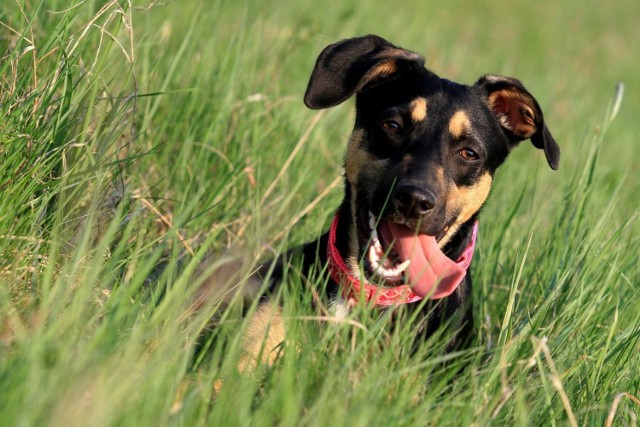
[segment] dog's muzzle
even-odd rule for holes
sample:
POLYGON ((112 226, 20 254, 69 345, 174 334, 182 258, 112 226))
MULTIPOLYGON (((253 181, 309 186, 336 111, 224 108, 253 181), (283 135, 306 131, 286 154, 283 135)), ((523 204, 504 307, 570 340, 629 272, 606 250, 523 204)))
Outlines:
POLYGON ((392 265, 384 265, 386 257, 381 256, 384 252, 378 238, 374 219, 370 219, 372 237, 368 253, 368 261, 380 277, 391 276, 394 280, 403 275, 408 283, 392 287, 382 286, 368 282, 365 278, 356 277, 350 270, 336 247, 337 229, 339 218, 337 213, 331 225, 327 250, 329 270, 332 278, 340 287, 342 296, 345 300, 353 299, 357 301, 363 299, 376 305, 386 306, 416 302, 424 298, 437 299, 443 298, 454 292, 462 281, 471 262, 475 246, 478 226, 478 221, 474 223, 471 241, 456 261, 451 260, 442 252, 433 236, 417 234, 409 228, 399 224, 383 221, 378 226, 379 232, 388 245, 393 245, 394 257, 398 257, 392 265))

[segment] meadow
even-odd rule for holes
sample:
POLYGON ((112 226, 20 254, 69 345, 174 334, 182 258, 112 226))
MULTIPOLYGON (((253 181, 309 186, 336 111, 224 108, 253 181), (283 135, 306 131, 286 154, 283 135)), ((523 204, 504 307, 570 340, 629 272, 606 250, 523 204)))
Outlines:
POLYGON ((637 0, 538 2, 447 1, 359 2, 179 0, 4 0, 0 6, 0 410, 1 426, 293 425, 636 425, 640 411, 640 161, 640 71, 640 4, 637 0), (341 198, 343 156, 353 121, 353 102, 324 111, 308 111, 301 102, 309 75, 320 49, 340 39, 374 32, 401 46, 424 54, 428 68, 445 78, 471 84, 485 72, 518 77, 537 98, 562 152, 559 171, 551 171, 540 152, 524 141, 498 172, 482 216, 473 268, 476 338, 470 349, 443 355, 446 333, 431 338, 414 353, 408 351, 413 324, 388 335, 385 317, 360 308, 340 323, 300 302, 295 293, 324 285, 325 276, 309 283, 290 271, 288 290, 280 295, 289 336, 277 363, 242 373, 236 371, 243 320, 230 312, 212 332, 209 321, 218 308, 214 300, 195 313, 188 306, 201 279, 194 271, 205 258, 211 271, 231 258, 247 259, 243 273, 290 246, 311 240, 326 230, 341 198))

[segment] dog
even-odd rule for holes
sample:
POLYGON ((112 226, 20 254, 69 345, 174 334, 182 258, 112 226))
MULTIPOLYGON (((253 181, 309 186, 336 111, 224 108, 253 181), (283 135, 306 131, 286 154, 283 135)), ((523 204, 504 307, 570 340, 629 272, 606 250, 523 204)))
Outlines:
POLYGON ((330 277, 324 293, 336 316, 343 316, 356 304, 368 304, 376 310, 388 310, 403 305, 422 319, 422 327, 416 329, 416 340, 428 338, 442 323, 452 322, 455 334, 444 351, 462 346, 468 342, 473 330, 471 265, 481 209, 489 193, 495 171, 522 140, 530 139, 535 147, 543 151, 551 168, 558 169, 560 151, 546 124, 538 103, 518 79, 496 75, 484 75, 471 86, 447 80, 425 68, 423 56, 394 45, 379 36, 368 35, 340 41, 325 48, 317 58, 303 101, 310 109, 323 109, 335 106, 356 95, 356 116, 344 163, 344 197, 327 232, 313 241, 284 253, 273 262, 263 264, 254 278, 254 286, 268 280, 268 287, 250 321, 244 337, 247 360, 273 362, 286 334, 280 310, 274 298, 293 259, 300 259, 303 275, 328 269, 330 277))

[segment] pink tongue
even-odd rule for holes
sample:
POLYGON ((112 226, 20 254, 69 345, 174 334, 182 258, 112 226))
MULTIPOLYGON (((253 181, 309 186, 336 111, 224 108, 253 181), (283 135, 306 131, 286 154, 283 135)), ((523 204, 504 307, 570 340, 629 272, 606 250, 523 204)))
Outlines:
POLYGON ((380 231, 385 242, 391 242, 395 240, 394 248, 402 260, 411 259, 408 269, 409 284, 414 293, 422 297, 428 297, 432 299, 439 299, 447 296, 455 290, 465 275, 466 270, 450 259, 439 249, 435 237, 421 234, 416 235, 414 231, 405 226, 381 220, 380 231))

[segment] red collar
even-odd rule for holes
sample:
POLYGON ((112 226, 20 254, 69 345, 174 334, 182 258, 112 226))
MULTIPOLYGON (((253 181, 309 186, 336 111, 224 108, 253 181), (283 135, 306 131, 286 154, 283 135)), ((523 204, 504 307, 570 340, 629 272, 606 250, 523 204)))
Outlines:
MULTIPOLYGON (((352 298, 356 303, 362 295, 365 301, 380 306, 387 306, 412 303, 421 300, 422 297, 414 293, 407 284, 394 287, 383 287, 368 282, 364 279, 360 279, 353 276, 335 245, 339 217, 337 213, 333 220, 330 230, 327 250, 329 271, 332 278, 340 287, 342 298, 348 301, 352 298)), ((456 262, 466 270, 470 265, 475 246, 478 227, 477 220, 473 225, 472 237, 470 242, 456 262)))

